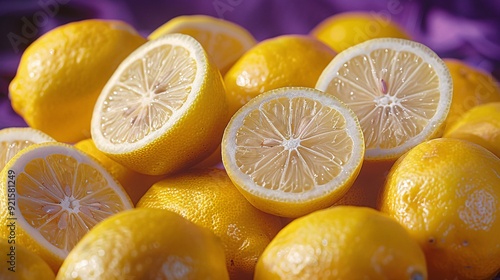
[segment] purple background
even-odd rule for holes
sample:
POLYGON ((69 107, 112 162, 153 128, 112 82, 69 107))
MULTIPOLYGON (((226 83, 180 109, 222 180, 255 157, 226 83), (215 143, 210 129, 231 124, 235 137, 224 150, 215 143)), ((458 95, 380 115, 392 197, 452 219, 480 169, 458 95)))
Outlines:
POLYGON ((35 39, 52 28, 73 21, 91 18, 120 19, 129 23, 145 36, 153 30, 175 16, 190 14, 206 14, 235 22, 245 27, 259 40, 290 33, 306 34, 323 19, 339 12, 361 10, 381 15, 397 22, 411 34, 414 39, 428 45, 442 57, 458 58, 491 72, 498 80, 500 76, 500 1, 492 0, 458 0, 454 1, 442 0, 376 0, 314 0, 310 1, 298 0, 153 0, 131 1, 103 0, 0 0, 0 128, 12 126, 25 126, 24 121, 12 111, 8 97, 8 85, 15 74, 22 51, 35 39), (28 33, 25 27, 31 23, 35 27, 34 32, 28 33), (14 35, 23 39, 15 43, 11 42, 14 35))

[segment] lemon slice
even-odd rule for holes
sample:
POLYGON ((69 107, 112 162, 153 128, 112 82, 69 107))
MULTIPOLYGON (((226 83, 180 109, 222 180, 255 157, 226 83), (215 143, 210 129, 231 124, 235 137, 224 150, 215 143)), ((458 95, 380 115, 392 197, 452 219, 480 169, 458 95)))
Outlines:
POLYGON ((56 271, 75 244, 95 225, 106 218, 123 210, 133 208, 132 203, 124 190, 104 168, 92 159, 76 149, 66 144, 53 142, 49 143, 35 144, 22 150, 7 164, 2 172, 0 183, 0 218, 3 225, 10 225, 14 222, 15 227, 2 226, 0 230, 1 237, 7 239, 14 234, 16 244, 21 244, 38 254, 56 271))
POLYGON ((412 147, 424 141, 441 135, 444 122, 449 111, 452 97, 452 80, 448 69, 442 60, 429 48, 419 43, 408 40, 392 38, 383 38, 370 40, 352 47, 338 54, 324 70, 317 82, 316 88, 337 97, 354 111, 358 117, 365 137, 366 151, 365 159, 370 160, 394 160, 412 147))
POLYGON ((201 45, 190 36, 181 34, 169 34, 144 44, 123 61, 104 88, 95 105, 91 126, 92 138, 97 148, 116 161, 138 172, 153 175, 168 174, 197 163, 215 150, 220 143, 224 128, 227 123, 227 107, 224 88, 221 76, 216 67, 212 65, 201 45))
POLYGON ((56 140, 44 133, 36 129, 31 128, 27 127, 14 127, 12 128, 7 128, 0 130, 0 170, 2 170, 9 160, 13 157, 21 150, 31 145, 36 143, 51 142, 55 142, 56 140))
POLYGON ((234 115, 225 131, 222 144, 222 154, 224 167, 233 182, 253 205, 263 211, 284 217, 297 217, 330 206, 346 192, 358 174, 361 166, 364 154, 364 145, 362 132, 358 120, 351 110, 335 98, 312 88, 291 87, 273 90, 262 94, 251 100, 234 115))
POLYGON ((221 72, 225 73, 236 61, 240 57, 248 50, 256 44, 255 38, 244 28, 234 23, 222 19, 201 15, 190 15, 188 16, 180 16, 172 19, 158 28, 149 35, 149 39, 155 39, 163 35, 173 33, 180 33, 192 36, 203 46, 221 72))

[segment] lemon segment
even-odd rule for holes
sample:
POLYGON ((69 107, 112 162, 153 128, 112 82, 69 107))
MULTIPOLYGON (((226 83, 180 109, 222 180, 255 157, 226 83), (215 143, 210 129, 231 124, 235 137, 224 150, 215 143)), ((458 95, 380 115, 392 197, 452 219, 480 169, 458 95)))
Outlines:
MULTIPOLYGON (((10 161, 2 172, 1 187, 4 199, 0 199, 0 217, 6 224, 12 216, 16 218, 16 242, 29 248, 42 257, 56 271, 62 261, 76 244, 91 228, 102 220, 125 209, 129 209, 133 207, 130 199, 122 188, 106 170, 87 156, 68 145, 54 142, 50 143, 35 144, 21 151, 10 161), (11 202, 15 203, 15 210, 7 207, 11 202)), ((5 239, 9 234, 6 229, 2 229, 0 233, 5 239)))
POLYGON ((193 164, 207 156, 216 149, 222 137, 223 130, 227 122, 227 111, 224 88, 219 71, 213 66, 200 44, 190 36, 179 34, 170 34, 149 42, 142 46, 129 56, 118 68, 104 88, 96 104, 92 121, 92 138, 97 148, 118 162, 140 173, 158 175, 174 172, 193 164))
POLYGON ((441 136, 444 122, 449 111, 452 95, 452 81, 447 67, 435 53, 424 45, 412 41, 392 38, 370 40, 350 48, 336 56, 325 69, 318 80, 316 88, 337 97, 354 111, 359 119, 365 138, 367 160, 390 159, 395 159, 412 147, 429 138, 441 136))
POLYGON ((364 154, 363 136, 357 118, 346 106, 336 99, 319 91, 308 88, 283 88, 267 92, 253 99, 235 114, 226 129, 223 140, 222 155, 224 165, 231 179, 252 204, 263 211, 280 216, 299 216, 331 205, 346 192, 359 172, 364 154))

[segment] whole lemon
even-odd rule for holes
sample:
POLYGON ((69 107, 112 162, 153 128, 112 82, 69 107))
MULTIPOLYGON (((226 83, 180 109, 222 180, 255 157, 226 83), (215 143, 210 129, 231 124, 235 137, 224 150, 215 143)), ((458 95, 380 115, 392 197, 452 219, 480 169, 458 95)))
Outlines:
POLYGON ((389 279, 400 280, 404 279, 419 280, 427 279, 427 272, 424 254, 416 242, 401 225, 386 215, 368 207, 344 206, 338 206, 314 212, 293 221, 280 231, 263 253, 257 264, 255 280, 286 279, 389 279))
POLYGON ((411 39, 404 29, 401 27, 389 17, 370 12, 345 12, 333 15, 325 19, 312 29, 310 34, 326 44, 336 51, 340 52, 350 47, 365 41, 376 38, 383 38, 388 37, 392 38, 411 39))
POLYGON ((177 213, 197 224, 213 231, 222 241, 225 249, 226 263, 231 279, 252 279, 257 260, 261 253, 282 227, 282 222, 278 217, 265 213, 252 206, 234 186, 224 170, 214 169, 189 170, 191 171, 169 177, 153 185, 138 203, 137 207, 155 208, 166 209, 177 213))
POLYGON ((321 73, 335 55, 335 52, 322 42, 310 36, 298 35, 283 35, 265 40, 264 40, 246 52, 229 70, 224 77, 230 114, 234 114, 238 109, 252 98, 264 92, 282 87, 293 86, 314 87, 321 73))
POLYGON ((179 215, 167 210, 142 208, 121 212, 103 221, 86 234, 70 253, 64 262, 57 275, 56 279, 104 280, 123 279, 210 279, 219 280, 229 279, 225 264, 224 252, 220 240, 211 232, 190 222, 179 215))
POLYGON ((395 219, 406 228, 412 237, 418 241, 426 256, 430 279, 491 279, 500 269, 500 159, 486 149, 476 144, 458 139, 439 138, 422 143, 415 147, 399 159, 392 168, 389 174, 380 199, 380 209, 395 219))
POLYGON ((77 22, 73 22, 51 30, 39 38, 29 46, 23 54, 16 75, 10 85, 10 97, 14 110, 25 119, 29 126, 41 130, 57 140, 63 142, 74 142, 90 137, 90 122, 95 102, 105 84, 123 59, 139 46, 146 42, 132 27, 123 22, 111 20, 85 20, 77 22))
POLYGON ((462 115, 475 106, 491 102, 500 102, 500 86, 493 76, 487 72, 468 65, 460 60, 454 59, 444 59, 444 61, 450 71, 453 83, 453 97, 450 109, 446 120, 445 135, 454 124, 454 123, 458 121, 462 115))
POLYGON ((0 251, 2 254, 2 259, 1 257, 2 265, 0 271, 0 279, 5 280, 30 280, 34 279, 43 280, 51 280, 55 279, 55 274, 49 265, 39 256, 21 245, 15 243, 15 238, 7 239, 0 238, 0 251))

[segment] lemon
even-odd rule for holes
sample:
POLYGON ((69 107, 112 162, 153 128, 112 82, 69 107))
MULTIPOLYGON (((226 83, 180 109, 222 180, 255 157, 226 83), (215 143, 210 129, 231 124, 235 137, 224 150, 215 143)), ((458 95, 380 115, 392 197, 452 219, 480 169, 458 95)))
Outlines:
POLYGON ((444 137, 463 139, 480 145, 486 148, 500 158, 500 102, 493 102, 476 106, 465 113, 450 127, 445 132, 444 137))
POLYGON ((275 279, 388 279, 400 280, 404 279, 419 280, 426 279, 427 273, 424 255, 417 242, 413 240, 405 229, 393 219, 371 208, 348 206, 339 206, 318 211, 297 219, 288 224, 271 242, 262 255, 257 264, 254 280, 264 279, 268 280, 275 279))
POLYGON ((215 66, 211 63, 201 45, 190 36, 181 34, 168 34, 143 45, 125 59, 107 83, 97 101, 92 119, 92 138, 97 148, 119 163, 131 169, 144 174, 154 175, 169 174, 191 166, 212 153, 220 143, 224 128, 227 123, 227 108, 223 83, 219 72, 215 66))
POLYGON ((0 238, 0 252, 2 252, 2 266, 0 272, 0 279, 5 280, 30 280, 34 279, 43 280, 55 280, 55 274, 46 262, 37 255, 25 248, 15 243, 15 239, 6 239, 0 238))
POLYGON ((264 40, 246 52, 231 68, 224 77, 227 93, 230 115, 234 114, 238 109, 252 98, 264 92, 282 87, 293 86, 310 87, 314 86, 324 67, 326 67, 334 56, 335 52, 318 40, 309 36, 299 35, 284 35, 264 40))
POLYGON ((370 12, 344 12, 328 17, 318 24, 309 34, 317 38, 329 46, 337 52, 341 52, 348 48, 368 40, 378 38, 391 38, 412 39, 404 29, 390 19, 370 12))
POLYGON ((475 106, 491 102, 500 102, 500 86, 493 76, 488 72, 469 66, 465 63, 459 60, 453 59, 444 59, 444 61, 450 71, 454 87, 453 88, 453 98, 449 113, 447 117, 445 133, 453 124, 459 120, 462 115, 475 106))
POLYGON ((317 82, 316 88, 337 97, 354 111, 358 117, 365 137, 366 151, 365 159, 369 161, 393 161, 411 148, 426 140, 441 136, 452 99, 452 82, 449 71, 443 61, 431 50, 422 44, 407 40, 391 38, 369 40, 346 50, 336 56, 324 70, 317 82))
POLYGON ((10 85, 10 97, 14 110, 23 117, 30 127, 40 130, 59 141, 72 143, 90 137, 90 122, 95 102, 106 82, 123 59, 135 49, 147 41, 129 25, 121 21, 92 19, 69 23, 51 30, 32 43, 23 54, 16 75, 10 85))
POLYGON ((383 189, 386 177, 393 163, 394 162, 370 162, 364 161, 359 174, 347 192, 337 201, 333 205, 333 207, 341 205, 370 207, 376 209, 378 205, 378 200, 380 193, 383 189))
POLYGON ((222 160, 229 177, 247 199, 256 207, 265 212, 284 217, 297 217, 330 206, 349 189, 360 170, 364 154, 364 145, 362 132, 358 120, 352 111, 337 99, 312 88, 291 87, 274 90, 262 94, 248 102, 235 114, 226 128, 222 144, 222 160))
POLYGON ((241 26, 229 21, 204 15, 187 15, 175 17, 155 30, 149 35, 149 39, 155 39, 165 34, 178 33, 189 35, 199 41, 206 51, 212 58, 215 64, 222 73, 226 73, 228 70, 236 61, 240 57, 248 50, 256 44, 256 40, 251 33, 241 26))
POLYGON ((389 173, 380 201, 380 209, 395 219, 405 227, 413 238, 418 241, 426 256, 430 279, 491 279, 500 269, 500 249, 498 238, 500 231, 500 159, 483 147, 466 141, 455 139, 440 138, 427 141, 415 147, 397 161, 389 173))
POLYGON ((66 144, 52 142, 32 145, 22 150, 8 162, 0 175, 0 220, 3 226, 15 224, 11 227, 4 226, 0 227, 0 238, 9 239, 14 233, 16 243, 27 248, 40 256, 56 271, 68 253, 88 230, 105 218, 116 213, 134 207, 126 193, 122 188, 103 167, 85 154, 66 144))
POLYGON ((140 200, 137 207, 155 208, 166 209, 177 213, 196 224, 211 230, 222 240, 225 250, 227 268, 231 279, 253 279, 256 262, 261 253, 282 227, 281 222, 279 218, 260 211, 254 207, 243 197, 232 183, 224 170, 214 169, 193 170, 169 177, 155 184, 151 188, 140 200))
POLYGON ((97 148, 92 140, 93 139, 85 139, 75 144, 74 147, 82 151, 95 158, 99 163, 103 165, 106 169, 121 185, 125 190, 134 204, 135 205, 139 200, 153 184, 164 178, 164 176, 157 176, 145 175, 134 171, 122 165, 111 159, 99 150, 97 148))
POLYGON ((130 279, 209 279, 220 280, 229 279, 225 264, 223 247, 219 239, 211 232, 190 222, 179 215, 167 210, 142 208, 125 211, 107 219, 92 229, 77 245, 70 253, 59 271, 56 279, 93 279, 97 280, 130 279))
POLYGON ((55 140, 46 134, 38 130, 32 128, 26 127, 15 127, 11 128, 7 128, 0 130, 0 170, 4 169, 3 168, 11 158, 21 150, 33 144, 47 142, 55 142, 55 140))

